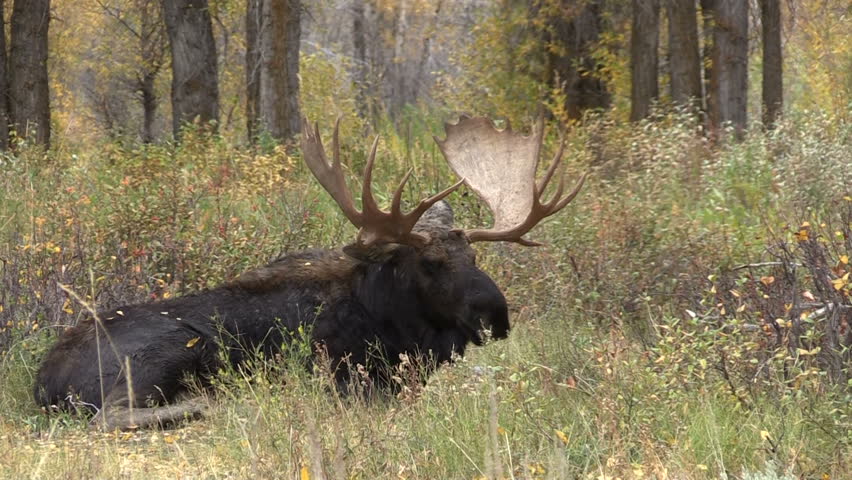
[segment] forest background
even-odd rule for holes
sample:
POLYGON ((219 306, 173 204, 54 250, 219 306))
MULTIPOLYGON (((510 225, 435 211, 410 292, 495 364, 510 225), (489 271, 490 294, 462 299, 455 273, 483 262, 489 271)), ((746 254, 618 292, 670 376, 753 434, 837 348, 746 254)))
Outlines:
MULTIPOLYGON (((106 477, 483 478, 844 478, 850 470, 850 388, 852 208, 852 6, 844 0, 621 0, 379 0, 359 1, 238 0, 19 0, 0 3, 4 18, 0 41, 0 415, 0 476, 76 478, 106 477), (339 116, 348 166, 357 177, 373 135, 382 135, 380 183, 386 193, 407 168, 415 168, 409 202, 452 181, 430 137, 463 112, 490 116, 524 130, 543 111, 550 125, 546 154, 565 141, 569 176, 593 173, 572 209, 538 229, 548 247, 483 246, 482 263, 513 304, 514 333, 438 373, 424 389, 409 384, 398 400, 352 405, 326 393, 322 378, 307 376, 286 361, 223 374, 209 419, 172 432, 87 434, 85 418, 43 415, 29 395, 38 360, 60 329, 85 315, 86 308, 170 297, 216 285, 279 254, 311 246, 338 247, 354 234, 298 159, 298 129, 303 114, 327 130, 339 116)), ((463 225, 487 225, 489 212, 464 193, 451 199, 463 225)))

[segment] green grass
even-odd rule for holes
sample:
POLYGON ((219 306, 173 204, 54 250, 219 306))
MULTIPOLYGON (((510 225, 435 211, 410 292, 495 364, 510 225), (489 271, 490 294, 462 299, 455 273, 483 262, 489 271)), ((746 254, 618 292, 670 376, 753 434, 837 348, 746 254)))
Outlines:
MULTIPOLYGON (((211 397, 209 417, 167 432, 91 433, 81 417, 43 414, 32 404, 30 391, 37 363, 61 327, 79 320, 82 308, 55 286, 59 281, 100 305, 168 297, 220 283, 284 251, 343 245, 354 233, 295 157, 275 149, 253 155, 218 139, 187 137, 183 146, 127 147, 109 144, 90 152, 51 151, 46 158, 29 151, 4 160, 0 172, 0 445, 0 478, 464 478, 789 478, 843 478, 852 467, 847 454, 852 441, 847 385, 828 380, 816 359, 770 343, 764 331, 749 329, 789 300, 778 271, 730 270, 733 265, 771 260, 769 251, 808 218, 834 263, 850 247, 839 232, 851 182, 848 165, 851 131, 823 117, 793 119, 772 136, 753 133, 741 144, 709 145, 678 118, 639 128, 602 120, 573 131, 568 140, 569 176, 590 168, 593 174, 576 203, 532 234, 549 245, 535 250, 511 245, 478 245, 481 264, 508 296, 514 328, 508 339, 475 349, 454 365, 442 367, 422 389, 411 385, 396 398, 369 402, 333 395, 325 375, 309 375, 293 360, 261 364, 251 373, 224 371, 211 397)), ((376 192, 389 192, 410 164, 416 168, 410 202, 451 182, 429 142, 433 121, 412 127, 411 140, 385 133, 375 183, 376 192)), ((489 216, 470 194, 450 197, 462 226, 485 225, 489 216)), ((346 144, 358 172, 368 141, 346 144)), ((808 333, 820 339, 822 325, 815 321, 808 333)), ((801 287, 818 293, 801 273, 801 287)))

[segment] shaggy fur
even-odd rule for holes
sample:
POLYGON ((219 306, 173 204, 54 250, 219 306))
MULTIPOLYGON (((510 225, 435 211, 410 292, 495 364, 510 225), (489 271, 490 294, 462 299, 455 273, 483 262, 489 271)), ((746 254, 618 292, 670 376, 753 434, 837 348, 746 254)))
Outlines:
POLYGON ((403 353, 434 366, 464 353, 467 343, 481 343, 480 329, 490 327, 495 338, 506 337, 509 327, 506 300, 492 280, 475 266, 475 255, 463 233, 451 230, 445 219, 437 229, 433 214, 420 230, 431 238, 425 246, 386 245, 369 249, 350 245, 346 250, 309 250, 287 255, 218 288, 159 302, 123 306, 99 313, 100 324, 91 318, 66 331, 46 356, 36 378, 34 397, 41 406, 65 408, 83 405, 100 412, 97 418, 108 428, 125 428, 137 424, 154 425, 201 413, 196 405, 185 408, 162 407, 179 401, 186 392, 185 378, 192 375, 205 384, 218 369, 223 356, 233 365, 243 364, 249 352, 277 353, 299 327, 306 327, 314 344, 326 351, 342 387, 349 381, 349 366, 361 364, 379 385, 389 383, 388 369, 399 363, 403 353), (374 361, 377 355, 387 360, 384 364, 374 361), (135 416, 126 416, 127 409, 135 409, 135 416))

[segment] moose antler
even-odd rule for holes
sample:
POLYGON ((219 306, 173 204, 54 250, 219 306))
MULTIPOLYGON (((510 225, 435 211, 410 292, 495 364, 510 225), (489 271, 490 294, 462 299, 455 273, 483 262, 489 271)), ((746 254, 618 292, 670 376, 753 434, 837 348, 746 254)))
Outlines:
POLYGON ((463 181, 458 182, 440 193, 424 199, 408 214, 401 212, 401 201, 403 189, 411 174, 411 169, 403 178, 393 196, 390 212, 381 211, 373 197, 371 188, 372 170, 377 150, 379 136, 375 138, 365 167, 362 188, 362 211, 358 211, 354 204, 353 198, 347 186, 341 166, 338 136, 340 118, 336 122, 333 134, 332 147, 333 161, 330 166, 320 137, 318 124, 311 129, 307 118, 302 119, 302 150, 305 162, 319 182, 332 197, 352 224, 359 228, 358 243, 364 246, 387 243, 400 243, 418 246, 427 242, 426 236, 412 231, 419 218, 433 205, 457 189, 463 181))
POLYGON ((457 124, 445 124, 446 137, 443 141, 435 138, 449 165, 478 196, 488 205, 494 216, 494 226, 488 230, 478 229, 464 231, 471 243, 481 241, 507 241, 529 246, 541 245, 522 237, 542 220, 564 208, 578 193, 586 178, 585 173, 571 192, 563 198, 564 186, 564 177, 560 176, 560 182, 556 192, 549 201, 544 201, 543 194, 560 163, 564 148, 564 143, 560 145, 551 165, 538 183, 535 178, 544 131, 544 118, 539 117, 530 136, 524 136, 513 132, 509 126, 502 130, 497 130, 489 119, 482 117, 471 118, 463 116, 457 124))

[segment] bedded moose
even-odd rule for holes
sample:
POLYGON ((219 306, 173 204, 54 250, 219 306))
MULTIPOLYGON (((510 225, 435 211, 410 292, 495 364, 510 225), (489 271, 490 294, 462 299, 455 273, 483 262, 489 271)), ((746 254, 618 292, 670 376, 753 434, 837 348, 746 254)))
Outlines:
POLYGON ((538 245, 523 236, 543 219, 565 207, 577 194, 586 176, 565 196, 563 177, 549 202, 543 195, 562 157, 561 146, 541 181, 535 179, 543 133, 543 120, 538 121, 529 136, 495 128, 489 119, 463 117, 457 124, 446 124, 446 140, 435 139, 450 166, 462 180, 434 196, 424 199, 409 214, 401 211, 401 195, 409 175, 404 177, 393 195, 389 212, 379 208, 371 192, 371 178, 378 140, 373 143, 364 172, 361 211, 356 208, 341 167, 337 126, 332 137, 332 163, 328 161, 317 127, 304 120, 301 141, 303 157, 313 174, 359 231, 355 241, 342 249, 293 252, 219 287, 164 301, 124 306, 102 312, 65 331, 43 360, 34 387, 35 401, 46 408, 86 407, 97 412, 92 424, 107 429, 158 426, 201 414, 201 403, 188 398, 185 379, 192 375, 203 382, 218 371, 222 357, 239 366, 249 352, 276 353, 298 327, 305 325, 313 345, 326 351, 340 385, 345 387, 351 366, 364 365, 373 381, 387 381, 389 372, 405 353, 433 367, 463 353, 468 343, 481 344, 485 328, 496 338, 506 337, 510 327, 506 300, 491 278, 477 267, 472 242, 501 241, 538 245), (453 230, 453 214, 448 204, 441 200, 465 182, 493 211, 495 225, 489 230, 453 230), (386 362, 369 361, 379 354, 386 362))

